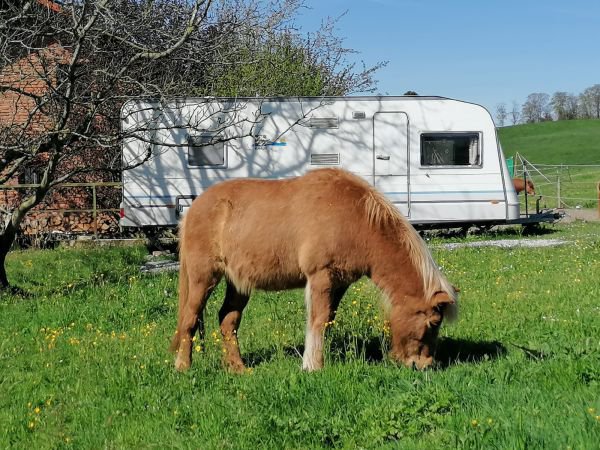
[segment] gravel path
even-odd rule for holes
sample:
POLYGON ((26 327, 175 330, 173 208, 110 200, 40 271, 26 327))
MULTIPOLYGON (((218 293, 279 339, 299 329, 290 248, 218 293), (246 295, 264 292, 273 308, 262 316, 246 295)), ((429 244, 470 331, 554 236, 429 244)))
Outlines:
POLYGON ((438 245, 438 247, 449 249, 451 250, 456 248, 469 247, 486 247, 493 246, 503 248, 510 248, 525 247, 529 248, 540 247, 548 247, 562 245, 569 243, 569 241, 558 239, 505 239, 503 240, 496 240, 480 241, 461 243, 451 243, 438 245))

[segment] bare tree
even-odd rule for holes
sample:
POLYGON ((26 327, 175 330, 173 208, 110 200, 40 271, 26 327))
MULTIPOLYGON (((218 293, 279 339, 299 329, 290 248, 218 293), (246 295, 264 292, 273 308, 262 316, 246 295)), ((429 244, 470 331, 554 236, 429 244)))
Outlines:
POLYGON ((581 107, 582 107, 584 117, 595 118, 600 118, 600 84, 596 84, 584 90, 584 91, 580 96, 581 107))
POLYGON ((566 118, 569 120, 577 119, 578 117, 579 105, 579 101, 577 96, 573 94, 568 94, 566 101, 566 118))
MULTIPOLYGON (((252 1, 172 0, 81 0, 56 3, 49 0, 7 1, 0 3, 0 161, 0 185, 33 168, 39 172, 39 183, 0 210, 0 287, 8 287, 5 260, 24 216, 54 188, 89 173, 111 173, 118 177, 123 169, 119 148, 120 143, 131 137, 147 140, 149 151, 157 134, 149 122, 135 127, 120 128, 121 107, 135 99, 155 99, 158 104, 174 96, 197 95, 242 95, 241 86, 251 89, 251 94, 311 95, 340 94, 372 88, 374 68, 357 71, 344 59, 350 51, 343 48, 327 26, 313 39, 300 40, 290 20, 302 5, 302 0, 278 0, 268 3, 252 1), (290 62, 268 49, 277 42, 288 43, 277 48, 296 52, 294 71, 286 80, 274 81, 268 76, 290 62), (224 79, 234 80, 240 66, 254 71, 254 88, 247 79, 224 83, 224 79), (303 82, 280 89, 284 81, 298 78, 301 72, 303 82), (271 67, 261 72, 255 68, 271 67)), ((184 124, 192 130, 197 124, 184 124)))
POLYGON ((520 113, 520 106, 516 101, 512 101, 512 108, 510 113, 511 121, 512 125, 516 125, 519 122, 521 114, 520 113))
POLYGON ((567 119, 568 103, 568 96, 567 92, 558 91, 553 94, 551 100, 551 105, 557 120, 563 120, 567 119))
POLYGON ((533 123, 551 119, 550 100, 549 94, 541 93, 533 93, 528 96, 526 101, 523 105, 521 113, 524 121, 528 123, 533 123))
POLYGON ((500 103, 496 105, 496 117, 498 121, 498 126, 503 127, 508 114, 507 115, 506 104, 504 103, 500 103))

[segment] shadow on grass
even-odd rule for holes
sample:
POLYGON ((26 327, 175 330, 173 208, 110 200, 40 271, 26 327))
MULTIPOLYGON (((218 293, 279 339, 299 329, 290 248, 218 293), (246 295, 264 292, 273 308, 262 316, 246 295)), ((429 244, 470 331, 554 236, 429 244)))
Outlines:
POLYGON ((470 227, 430 230, 421 230, 421 234, 425 237, 435 237, 443 239, 464 238, 468 236, 475 236, 487 238, 517 238, 525 236, 543 236, 557 233, 556 229, 535 224, 525 226, 495 227, 490 228, 486 227, 470 227))
MULTIPOLYGON (((496 341, 472 341, 463 339, 441 338, 438 343, 436 353, 436 369, 444 369, 454 365, 467 363, 472 364, 504 357, 507 351, 504 345, 496 341)), ((328 344, 327 350, 331 359, 336 362, 343 362, 355 360, 362 360, 368 363, 378 363, 386 359, 388 350, 387 345, 383 344, 380 338, 365 339, 347 336, 339 336, 327 340, 328 344)), ((272 360, 281 352, 287 356, 301 359, 305 348, 301 344, 296 346, 289 346, 279 350, 271 347, 244 355, 243 360, 248 367, 254 367, 272 360)))
POLYGON ((525 357, 530 360, 539 361, 546 359, 551 355, 546 352, 532 349, 513 343, 508 343, 512 346, 522 351, 525 357))
POLYGON ((7 287, 0 290, 0 296, 4 297, 5 296, 9 296, 16 297, 24 299, 32 298, 34 294, 20 287, 11 285, 7 287))
MULTIPOLYGON (((364 339, 347 336, 345 337, 337 336, 335 337, 326 339, 325 347, 325 351, 333 361, 342 362, 359 359, 371 363, 381 362, 384 358, 384 352, 382 349, 382 344, 379 338, 364 339)), ((300 344, 293 346, 286 346, 280 349, 272 347, 262 349, 257 351, 241 355, 246 367, 255 367, 264 363, 271 361, 276 358, 278 354, 282 354, 288 357, 294 357, 301 360, 304 352, 304 344, 300 344)))
POLYGON ((472 341, 463 339, 445 338, 441 338, 438 343, 435 357, 438 368, 446 368, 453 365, 468 363, 475 363, 497 359, 506 355, 507 351, 505 346, 501 343, 497 341, 472 341))

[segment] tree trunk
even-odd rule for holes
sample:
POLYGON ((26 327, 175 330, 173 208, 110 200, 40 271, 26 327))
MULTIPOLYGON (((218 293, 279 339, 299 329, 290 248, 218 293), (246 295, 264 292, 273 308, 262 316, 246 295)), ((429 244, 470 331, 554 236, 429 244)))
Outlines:
POLYGON ((6 271, 5 264, 6 257, 10 250, 15 239, 16 235, 16 229, 13 224, 12 219, 8 224, 6 228, 0 235, 0 289, 5 290, 9 287, 9 283, 6 271))
POLYGON ((0 254, 0 290, 4 290, 8 288, 9 284, 6 272, 5 265, 5 261, 7 253, 7 252, 2 251, 0 254))
POLYGON ((35 193, 24 200, 20 204, 12 213, 10 219, 6 220, 4 229, 0 234, 0 289, 5 290, 9 287, 9 283, 6 272, 5 263, 6 257, 14 243, 17 232, 22 221, 26 214, 35 206, 40 203, 48 190, 47 182, 47 176, 45 176, 43 181, 44 185, 37 188, 35 193))

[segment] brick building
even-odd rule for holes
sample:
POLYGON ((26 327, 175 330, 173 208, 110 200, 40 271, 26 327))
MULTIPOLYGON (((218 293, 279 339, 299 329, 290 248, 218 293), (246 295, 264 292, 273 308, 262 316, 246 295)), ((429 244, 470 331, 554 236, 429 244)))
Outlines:
MULTIPOLYGON (((71 53, 49 38, 35 51, 31 51, 11 64, 0 68, 0 86, 10 88, 0 90, 0 136, 7 136, 12 132, 21 132, 30 137, 44 134, 53 127, 52 112, 43 110, 36 102, 36 97, 40 97, 58 84, 60 75, 59 66, 69 64, 71 53)), ((91 210, 95 202, 100 209, 118 209, 119 191, 114 187, 69 186, 53 188, 47 195, 45 201, 31 210, 22 222, 21 229, 24 234, 45 234, 58 232, 67 233, 114 232, 118 231, 118 216, 114 213, 100 212, 96 214, 91 210)), ((22 185, 38 184, 47 160, 47 155, 40 154, 8 180, 0 190, 0 208, 9 210, 24 198, 27 188, 22 185)), ((62 13, 60 4, 49 0, 38 0, 38 7, 46 9, 42 12, 49 15, 62 13)), ((104 181, 100 175, 88 175, 76 181, 83 182, 97 182, 104 181)), ((85 159, 80 156, 71 159, 66 165, 86 165, 85 159)))

